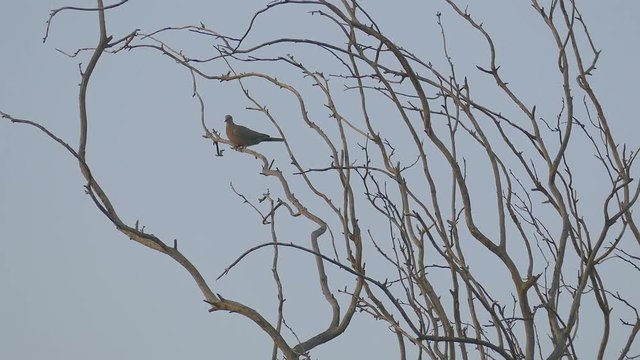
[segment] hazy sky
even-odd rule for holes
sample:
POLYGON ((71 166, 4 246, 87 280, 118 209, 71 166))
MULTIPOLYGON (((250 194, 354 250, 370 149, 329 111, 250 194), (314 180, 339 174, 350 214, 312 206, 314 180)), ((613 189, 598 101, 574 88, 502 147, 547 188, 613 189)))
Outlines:
MULTIPOLYGON (((95 207, 85 192, 77 163, 62 148, 32 128, 8 123, 0 118, 0 351, 0 359, 262 359, 270 357, 271 343, 251 322, 223 312, 209 313, 202 295, 186 272, 173 261, 123 237, 95 207)), ((270 269, 271 250, 257 253, 221 281, 214 280, 246 248, 270 240, 269 232, 252 210, 230 189, 230 183, 254 201, 269 188, 275 189, 274 182, 259 175, 259 166, 253 158, 229 151, 221 158, 215 156, 210 142, 203 140, 198 104, 191 96, 190 75, 170 60, 150 50, 103 56, 92 80, 88 104, 90 121, 88 158, 95 175, 109 193, 121 216, 132 225, 138 219, 149 231, 168 241, 179 239, 180 248, 223 296, 241 300, 273 315, 276 301, 270 269)), ((39 122, 77 147, 79 62, 86 64, 87 57, 71 59, 59 52, 94 46, 98 37, 96 13, 64 11, 52 21, 49 41, 41 43, 49 10, 66 5, 88 6, 86 1, 8 1, 0 5, 0 111, 39 122)), ((603 55, 593 80, 620 140, 637 148, 638 121, 635 110, 638 94, 640 51, 640 2, 633 0, 577 1, 603 55)), ((558 78, 553 59, 543 49, 551 36, 526 1, 496 0, 470 3, 470 11, 484 23, 496 40, 504 74, 529 102, 558 107, 560 87, 547 90, 558 78)), ((486 48, 476 39, 466 37, 474 33, 439 2, 411 1, 366 1, 364 5, 395 40, 435 63, 443 63, 435 13, 443 11, 452 53, 463 73, 468 70, 470 78, 481 77, 473 67, 486 59, 486 48)), ((163 27, 203 23, 219 32, 239 35, 265 1, 213 1, 168 2, 133 0, 106 15, 109 32, 118 38, 138 28, 146 33, 163 27)), ((288 317, 304 339, 326 325, 330 312, 321 300, 311 261, 298 261, 299 254, 284 250, 283 281, 290 285, 287 291, 288 317)), ((358 314, 346 336, 313 351, 313 359, 372 358, 397 358, 397 344, 383 324, 358 314)), ((271 133, 276 131, 245 108, 249 104, 236 85, 214 83, 200 85, 206 100, 208 125, 221 130, 224 114, 233 113, 237 121, 271 133)), ((282 11, 280 20, 261 23, 268 31, 257 38, 289 33, 330 37, 308 13, 294 18, 282 11)), ((169 34, 166 39, 200 56, 212 56, 213 50, 203 39, 169 34)), ((260 149, 287 164, 286 152, 277 143, 260 145, 260 149)), ((307 143, 302 129, 292 139, 301 151, 313 152, 315 142, 307 143)), ((293 230, 282 229, 285 241, 302 242, 293 230)), ((273 94, 273 108, 283 114, 287 106, 273 94)), ((352 283, 336 275, 335 288, 352 283)), ((310 225, 303 224, 296 229, 310 230, 310 225)), ((270 102, 268 93, 260 99, 270 102)))

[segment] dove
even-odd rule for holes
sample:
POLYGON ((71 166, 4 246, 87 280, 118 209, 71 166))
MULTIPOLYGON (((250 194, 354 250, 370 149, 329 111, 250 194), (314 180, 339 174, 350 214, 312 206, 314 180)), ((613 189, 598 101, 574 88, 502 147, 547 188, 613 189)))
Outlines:
POLYGON ((227 137, 233 145, 234 148, 242 148, 264 142, 283 142, 285 139, 270 136, 266 134, 255 131, 241 125, 235 124, 231 115, 225 115, 226 133, 227 137))

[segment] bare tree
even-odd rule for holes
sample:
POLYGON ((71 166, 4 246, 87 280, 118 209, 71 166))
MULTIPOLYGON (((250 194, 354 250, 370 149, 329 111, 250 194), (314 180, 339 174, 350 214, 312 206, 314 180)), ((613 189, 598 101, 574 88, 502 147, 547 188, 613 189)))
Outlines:
POLYGON ((66 149, 77 160, 88 192, 97 209, 126 237, 171 257, 191 275, 212 311, 226 310, 252 321, 273 340, 272 358, 311 358, 312 350, 342 335, 359 312, 386 323, 398 343, 398 358, 465 359, 574 359, 584 357, 633 359, 634 341, 640 328, 637 299, 626 289, 611 287, 607 279, 622 271, 637 281, 640 274, 640 234, 632 212, 640 191, 631 173, 638 150, 617 142, 597 92, 589 82, 601 55, 574 0, 531 1, 532 15, 542 20, 541 29, 552 43, 563 94, 560 109, 543 109, 523 99, 501 74, 497 46, 482 22, 453 0, 444 0, 450 11, 483 38, 489 56, 474 74, 461 74, 450 52, 442 14, 434 18, 441 31, 440 55, 446 65, 438 66, 388 37, 359 1, 273 1, 256 13, 241 36, 229 36, 201 24, 116 35, 108 32, 107 10, 123 6, 127 0, 107 6, 98 0, 96 8, 63 7, 52 11, 46 28, 60 11, 92 11, 98 13, 99 41, 92 49, 80 49, 69 57, 91 56, 83 68, 79 95, 80 141, 76 148, 36 122, 0 112, 10 122, 36 127, 66 149), (220 296, 177 245, 122 219, 87 162, 87 89, 100 58, 117 52, 150 50, 173 60, 191 76, 194 97, 199 101, 204 138, 214 144, 218 157, 234 150, 260 161, 260 173, 275 180, 279 187, 256 201, 236 192, 268 224, 273 240, 248 249, 224 269, 222 277, 254 252, 272 248, 274 285, 278 293, 277 320, 270 322, 255 306, 220 296), (273 159, 253 148, 229 149, 230 141, 205 116, 208 103, 199 90, 203 86, 216 86, 220 82, 237 83, 251 110, 268 120, 284 140, 289 159, 273 159), (315 273, 331 315, 329 323, 315 334, 302 340, 288 324, 283 282, 279 273, 278 257, 295 255, 315 264, 315 273), (275 12, 284 7, 303 16, 316 16, 327 29, 315 38, 274 37, 263 41, 270 21, 279 21, 275 12), (211 56, 197 59, 163 38, 172 31, 207 39, 214 44, 211 56), (312 223, 315 228, 298 242, 282 242, 275 221, 312 223), (485 101, 476 95, 471 75, 493 79, 496 101, 485 101), (608 179, 608 188, 588 187, 577 175, 586 169, 608 179), (271 110, 269 91, 283 91, 289 99, 287 112, 271 110), (329 281, 336 270, 351 280, 343 289, 329 281), (576 345, 578 336, 597 333, 600 342, 576 345), (598 202, 597 212, 579 201, 586 196, 598 202), (598 315, 599 329, 579 320, 598 315), (611 337, 625 338, 620 349, 609 346, 611 337), (302 144, 313 142, 323 147, 310 152, 302 144), (594 156, 599 165, 595 168, 583 159, 594 156), (302 135, 295 128, 311 128, 302 135))

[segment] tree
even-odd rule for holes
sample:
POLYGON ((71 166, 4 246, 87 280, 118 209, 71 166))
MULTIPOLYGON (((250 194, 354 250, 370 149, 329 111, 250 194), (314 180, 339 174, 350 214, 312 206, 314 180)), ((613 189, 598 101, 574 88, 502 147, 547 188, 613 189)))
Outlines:
POLYGON ((552 359, 587 356, 631 358, 640 323, 633 289, 611 286, 611 278, 622 272, 637 280, 640 263, 637 254, 640 235, 632 213, 640 188, 631 176, 637 150, 618 141, 596 89, 590 83, 601 55, 576 4, 570 1, 531 2, 532 14, 537 16, 548 35, 560 85, 560 106, 542 106, 521 96, 501 70, 497 45, 483 23, 455 1, 445 0, 450 17, 461 20, 478 35, 488 55, 473 73, 457 64, 442 13, 435 17, 441 39, 439 62, 403 46, 384 31, 364 5, 356 1, 274 1, 255 14, 242 36, 228 36, 202 24, 112 35, 108 30, 108 11, 125 6, 126 0, 106 7, 101 0, 95 9, 66 7, 52 11, 46 29, 61 11, 89 11, 98 13, 99 41, 93 48, 81 48, 67 56, 89 59, 82 67, 79 95, 80 141, 76 148, 37 122, 0 112, 9 121, 38 128, 77 160, 89 195, 96 208, 126 237, 172 258, 191 275, 212 312, 225 310, 250 320, 273 341, 272 358, 311 358, 314 349, 343 335, 360 312, 386 324, 397 341, 399 357, 459 358, 552 359), (256 305, 219 292, 179 246, 180 242, 151 234, 145 227, 125 219, 87 160, 89 113, 87 94, 94 71, 106 55, 150 51, 171 59, 189 76, 199 109, 204 139, 213 143, 216 156, 245 156, 257 159, 269 190, 256 200, 231 187, 269 229, 272 240, 248 248, 226 266, 221 278, 269 247, 273 250, 272 271, 278 302, 274 320, 256 305), (287 159, 272 157, 264 147, 229 149, 226 137, 207 117, 210 103, 202 88, 238 84, 250 110, 267 121, 284 143, 287 159), (286 293, 296 292, 282 280, 281 262, 291 256, 314 265, 314 275, 330 313, 329 324, 317 324, 314 335, 301 337, 288 325, 286 293), (273 36, 263 22, 282 20, 282 12, 294 19, 306 12, 323 26, 308 37, 273 36), (202 58, 167 39, 174 33, 206 40, 202 58), (584 174, 607 181, 601 186, 589 184, 584 174), (579 341, 598 332, 598 341, 579 341))

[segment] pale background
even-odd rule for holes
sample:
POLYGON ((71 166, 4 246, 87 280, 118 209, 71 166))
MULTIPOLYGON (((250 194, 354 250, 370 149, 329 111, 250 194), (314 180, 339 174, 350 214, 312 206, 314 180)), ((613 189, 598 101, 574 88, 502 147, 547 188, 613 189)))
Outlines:
MULTIPOLYGON (((169 359, 236 358, 261 359, 270 357, 271 343, 251 322, 222 312, 210 314, 191 278, 170 259, 125 239, 94 206, 85 192, 77 164, 63 149, 32 128, 0 122, 0 359, 169 359)), ((180 248, 222 295, 249 303, 272 315, 275 303, 268 250, 256 255, 222 281, 213 281, 235 257, 250 246, 270 240, 267 229, 259 225, 255 214, 230 191, 229 182, 255 200, 271 183, 258 174, 259 168, 253 159, 228 151, 222 159, 213 156, 211 144, 202 138, 197 104, 192 97, 188 73, 157 53, 142 52, 102 57, 89 90, 90 137, 87 159, 124 218, 131 224, 138 218, 153 233, 166 240, 179 239, 180 248)), ((76 146, 78 127, 77 97, 80 59, 70 59, 54 50, 93 46, 97 38, 96 13, 63 12, 53 20, 49 41, 41 43, 49 10, 65 5, 94 6, 93 2, 27 1, 4 1, 0 6, 0 110, 41 123, 76 146)), ((578 2, 593 36, 603 54, 593 81, 619 141, 637 147, 640 128, 637 113, 640 53, 640 1, 601 1, 591 0, 578 2)), ((546 89, 558 79, 553 60, 536 46, 552 39, 526 1, 494 1, 470 2, 470 11, 483 22, 496 41, 505 78, 532 103, 557 106, 559 88, 546 89)), ((485 63, 486 51, 480 42, 465 37, 473 32, 442 5, 424 5, 424 1, 368 2, 364 4, 393 39, 425 56, 442 57, 434 14, 443 10, 454 58, 461 67, 485 63)), ((107 14, 108 30, 117 38, 137 28, 147 31, 171 25, 197 24, 201 21, 222 33, 241 34, 253 13, 264 5, 264 1, 133 1, 107 14)), ((397 345, 384 326, 365 315, 358 315, 345 336, 314 350, 313 359, 396 358, 397 345)), ((325 326, 329 312, 324 303, 305 303, 306 298, 318 300, 319 292, 316 278, 298 279, 296 259, 289 251, 283 278, 296 286, 287 292, 288 318, 305 338, 325 326)), ((258 116, 243 109, 248 105, 235 86, 213 83, 201 85, 207 101, 209 125, 219 128, 225 113, 233 113, 245 125, 258 116)), ((282 26, 273 28, 275 34, 301 28, 308 19, 292 19, 283 14, 282 26)), ((271 143, 260 148, 276 158, 286 156, 283 150, 271 143)), ((629 279, 636 296, 640 296, 639 279, 629 279)), ((189 47, 189 41, 176 38, 176 43, 189 47)), ((264 122, 257 128, 270 131, 264 122)))

